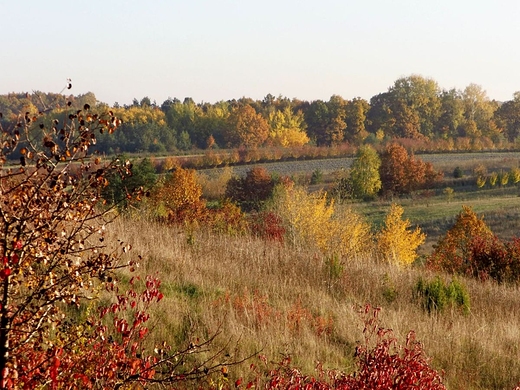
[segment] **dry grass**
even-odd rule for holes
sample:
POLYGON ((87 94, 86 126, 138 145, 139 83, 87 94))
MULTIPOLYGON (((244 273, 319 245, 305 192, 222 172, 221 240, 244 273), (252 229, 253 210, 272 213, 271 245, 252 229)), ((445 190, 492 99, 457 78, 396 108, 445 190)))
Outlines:
MULTIPOLYGON (((242 357, 259 350, 273 360, 279 360, 282 354, 291 354, 294 363, 308 373, 312 373, 317 360, 327 368, 336 368, 349 372, 353 370, 353 356, 356 343, 362 340, 362 322, 356 311, 358 306, 368 303, 382 307, 382 325, 393 329, 400 340, 404 340, 409 329, 415 330, 435 368, 445 371, 444 378, 449 389, 511 389, 520 379, 520 295, 517 288, 463 279, 471 297, 471 313, 465 316, 454 310, 430 316, 413 300, 412 291, 420 276, 427 279, 434 276, 419 268, 400 269, 393 266, 377 264, 369 259, 344 262, 342 271, 326 266, 326 261, 307 248, 290 248, 245 237, 230 237, 201 232, 190 239, 184 232, 149 221, 145 218, 129 220, 122 218, 113 225, 114 236, 133 245, 135 255, 141 254, 144 259, 139 272, 143 274, 159 274, 165 296, 154 314, 156 321, 154 337, 181 344, 193 337, 206 337, 221 329, 221 334, 215 343, 221 346, 232 339, 228 347, 230 353, 238 352, 242 357)), ((249 375, 248 363, 231 369, 232 377, 249 375)))

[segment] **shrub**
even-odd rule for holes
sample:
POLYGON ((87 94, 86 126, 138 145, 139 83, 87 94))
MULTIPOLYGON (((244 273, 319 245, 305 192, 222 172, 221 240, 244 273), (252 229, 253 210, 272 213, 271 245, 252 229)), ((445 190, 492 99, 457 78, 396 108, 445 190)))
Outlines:
POLYGON ((498 178, 499 176, 497 172, 492 172, 489 177, 489 183, 491 187, 493 187, 497 184, 498 178))
MULTIPOLYGON (((445 390, 441 376, 435 369, 430 366, 429 360, 425 355, 422 345, 416 340, 414 331, 410 331, 404 345, 399 344, 391 329, 386 329, 380 326, 378 315, 380 309, 366 305, 363 311, 365 325, 364 332, 364 343, 357 346, 355 354, 357 369, 355 373, 348 375, 338 370, 326 370, 318 363, 316 369, 317 373, 316 377, 305 375, 297 368, 291 365, 291 359, 287 356, 273 367, 269 367, 267 359, 263 356, 259 356, 266 369, 262 370, 255 363, 251 367, 256 376, 255 380, 247 383, 246 388, 287 389, 328 390, 356 390, 379 389, 405 390, 409 389, 426 390, 445 390)), ((235 384, 236 388, 241 384, 241 380, 235 384)))
POLYGON ((263 239, 267 241, 275 241, 283 243, 284 241, 286 231, 281 218, 273 212, 269 211, 261 211, 263 212, 254 213, 249 216, 249 224, 251 233, 255 236, 263 239))
POLYGON ((427 259, 426 263, 429 268, 438 271, 442 270, 450 273, 471 274, 471 266, 469 262, 472 242, 475 237, 479 237, 488 238, 492 237, 492 233, 488 226, 484 222, 483 218, 479 218, 475 212, 469 207, 463 206, 462 210, 457 217, 455 223, 448 231, 436 244, 432 253, 427 259))
POLYGON ((429 268, 436 270, 442 270, 452 273, 460 274, 484 280, 491 278, 500 283, 517 283, 520 279, 520 239, 516 238, 509 242, 503 242, 491 232, 483 220, 476 215, 470 208, 464 207, 452 228, 440 239, 433 252, 428 258, 426 263, 429 268))
POLYGON ((207 200, 216 200, 221 199, 225 197, 225 192, 227 184, 233 176, 233 169, 229 167, 226 167, 220 170, 218 174, 214 175, 198 172, 198 181, 202 187, 202 193, 203 197, 207 200))
POLYGON ((466 288, 462 283, 455 279, 448 284, 444 283, 438 276, 433 280, 428 282, 420 278, 414 288, 413 294, 415 298, 421 302, 421 306, 430 314, 434 312, 441 312, 448 307, 453 307, 459 309, 465 314, 469 313, 470 307, 470 298, 466 288))
POLYGON ((275 182, 265 168, 256 167, 249 170, 244 178, 233 178, 228 181, 225 194, 228 198, 235 202, 245 211, 259 211, 265 201, 271 197, 275 184, 275 182))
POLYGON ((403 146, 394 143, 387 146, 381 155, 381 162, 379 170, 383 193, 388 194, 407 194, 417 190, 431 187, 442 179, 442 173, 434 170, 431 163, 426 163, 413 155, 409 155, 403 146))
POLYGON ((509 283, 518 283, 520 279, 520 241, 517 237, 510 242, 503 242, 494 235, 490 237, 474 237, 471 243, 471 247, 470 256, 468 260, 469 268, 468 272, 471 276, 483 280, 491 278, 500 283, 506 282, 509 283))
POLYGON ((317 169, 313 171, 310 180, 310 184, 313 185, 319 184, 322 183, 323 179, 323 174, 321 170, 317 169))
POLYGON ((520 168, 516 167, 515 167, 511 169, 509 173, 510 178, 513 183, 514 184, 518 184, 516 183, 520 182, 520 168))
POLYGON ((453 177, 456 178, 461 178, 463 177, 463 173, 462 169, 458 166, 453 170, 453 177))
POLYGON ((448 203, 453 199, 454 191, 454 189, 450 187, 446 187, 443 191, 443 194, 446 196, 448 203))
POLYGON ((248 230, 248 222, 246 216, 238 206, 228 201, 225 201, 217 207, 209 209, 206 218, 206 223, 214 232, 227 234, 230 235, 238 235, 246 233, 248 230))
MULTIPOLYGON (((110 204, 116 204, 122 209, 126 209, 130 204, 134 205, 138 203, 139 199, 131 195, 141 188, 147 191, 152 189, 156 182, 156 173, 154 165, 150 159, 144 158, 137 163, 133 163, 129 161, 125 162, 129 169, 122 171, 112 171, 107 177, 108 185, 102 189, 102 197, 110 204)), ((120 160, 125 160, 125 157, 120 157, 120 160)))
POLYGON ((166 210, 168 220, 173 223, 178 224, 196 222, 204 219, 207 215, 207 209, 205 203, 201 198, 202 194, 202 188, 197 179, 196 171, 187 169, 177 168, 165 177, 163 179, 152 194, 152 200, 156 205, 158 209, 163 208, 166 210))
POLYGON ((351 181, 349 177, 341 177, 336 181, 332 190, 331 195, 336 199, 341 200, 345 200, 352 199, 354 195, 353 194, 353 190, 351 181))
POLYGON ((399 344, 391 329, 385 329, 380 326, 378 316, 380 309, 366 305, 364 309, 365 321, 365 327, 364 331, 365 343, 356 348, 356 356, 358 367, 357 373, 339 381, 339 384, 347 384, 351 387, 344 388, 357 390, 366 389, 390 389, 401 390, 408 389, 441 390, 446 389, 438 372, 431 367, 424 353, 422 346, 416 339, 413 330, 408 333, 404 346, 399 344), (371 346, 375 341, 375 346, 371 346))
MULTIPOLYGON (((0 254, 2 261, 0 268, 0 385, 1 389, 127 388, 131 386, 171 384, 176 381, 203 378, 222 367, 207 355, 208 342, 196 342, 184 349, 176 350, 165 343, 158 354, 151 340, 146 340, 150 306, 163 299, 158 278, 149 277, 140 282, 135 276, 124 291, 117 278, 121 269, 133 273, 137 261, 127 253, 132 246, 119 240, 117 248, 107 243, 109 225, 118 214, 107 208, 101 194, 113 172, 131 178, 131 164, 116 159, 101 166, 97 156, 91 154, 98 133, 113 133, 122 122, 110 112, 94 113, 86 103, 83 109, 66 112, 63 120, 45 118, 43 112, 30 118, 28 113, 19 117, 14 129, 0 129, 0 186, 2 192, 0 254), (3 165, 14 151, 20 154, 20 165, 16 168, 3 165), (102 293, 107 299, 107 307, 100 299, 102 293)), ((126 197, 139 198, 143 192, 139 189, 134 192, 128 189, 126 197)))
POLYGON ((275 190, 272 209, 283 221, 287 236, 292 244, 299 245, 305 245, 317 248, 326 255, 336 254, 340 256, 351 258, 365 254, 371 247, 371 240, 370 225, 359 215, 349 209, 337 210, 333 201, 329 201, 326 193, 315 193, 309 194, 304 188, 292 185, 278 185, 275 190))

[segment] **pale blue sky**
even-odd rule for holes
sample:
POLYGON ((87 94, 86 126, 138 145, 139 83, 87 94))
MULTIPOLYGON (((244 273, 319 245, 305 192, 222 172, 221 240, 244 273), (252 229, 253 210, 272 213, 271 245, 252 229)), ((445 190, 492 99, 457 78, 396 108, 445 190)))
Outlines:
POLYGON ((514 92, 520 90, 520 2, 512 0, 319 0, 266 0, 262 1, 236 0, 126 0, 67 0, 0 0, 0 93, 33 91, 59 92, 69 77, 73 80, 72 94, 94 92, 99 100, 112 104, 117 101, 121 105, 146 96, 160 103, 169 97, 191 97, 197 102, 212 102, 243 97, 261 99, 268 93, 306 100, 327 99, 334 93, 349 99, 359 96, 367 99, 388 89, 397 78, 415 73, 435 79, 442 88, 463 88, 471 83, 480 84, 496 100, 510 100, 514 92))

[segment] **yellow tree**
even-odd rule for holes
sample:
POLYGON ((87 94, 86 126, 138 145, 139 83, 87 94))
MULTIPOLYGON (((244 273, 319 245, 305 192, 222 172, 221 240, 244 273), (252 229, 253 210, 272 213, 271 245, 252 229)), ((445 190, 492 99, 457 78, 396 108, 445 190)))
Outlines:
POLYGON ((284 222, 289 239, 295 244, 309 244, 314 245, 322 251, 326 251, 331 218, 334 211, 333 203, 329 203, 325 193, 310 194, 302 187, 290 185, 288 186, 280 185, 275 188, 274 204, 275 212, 281 217, 284 222))
POLYGON ((328 201, 326 193, 319 193, 309 194, 303 187, 279 185, 275 188, 274 203, 274 212, 281 217, 290 242, 294 244, 316 246, 324 255, 337 255, 349 258, 353 258, 365 252, 371 247, 370 243, 371 239, 370 226, 361 216, 355 213, 350 209, 337 209, 333 201, 328 201))
POLYGON ((370 253, 373 245, 371 229, 371 225, 359 214, 355 213, 351 208, 336 208, 330 231, 330 250, 341 255, 349 259, 353 259, 370 253), (336 246, 334 244, 336 240, 336 246))
POLYGON ((385 261, 403 266, 411 265, 417 259, 417 249, 425 240, 426 236, 421 231, 418 226, 414 231, 410 230, 411 223, 408 219, 403 220, 402 217, 404 210, 400 205, 392 204, 391 208, 385 219, 383 227, 377 235, 377 244, 380 254, 385 261))
POLYGON ((288 106, 283 110, 277 110, 270 113, 268 121, 270 128, 268 140, 272 145, 286 147, 306 145, 310 140, 305 132, 305 126, 306 128, 304 117, 301 110, 294 114, 292 108, 288 106))
POLYGON ((152 196, 152 198, 157 204, 159 208, 165 208, 170 220, 175 223, 180 223, 196 221, 204 217, 207 210, 205 203, 202 199, 202 187, 199 183, 196 175, 196 171, 178 168, 166 177, 152 196))

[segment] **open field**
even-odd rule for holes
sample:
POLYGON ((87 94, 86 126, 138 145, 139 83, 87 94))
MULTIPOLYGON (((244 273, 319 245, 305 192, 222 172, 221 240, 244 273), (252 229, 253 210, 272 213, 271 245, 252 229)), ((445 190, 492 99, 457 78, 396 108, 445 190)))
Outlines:
MULTIPOLYGON (((154 313, 155 340, 166 340, 180 346, 197 337, 208 337, 219 332, 214 347, 239 358, 260 352, 273 362, 279 362, 284 355, 290 355, 294 365, 313 376, 316 363, 320 361, 325 369, 338 369, 351 374, 355 369, 354 351, 363 337, 363 323, 358 314, 359 307, 368 303, 382 308, 381 326, 391 328, 403 345, 409 330, 414 330, 436 370, 442 371, 446 386, 449 390, 512 389, 520 380, 520 298, 518 287, 441 274, 436 275, 422 267, 422 260, 408 268, 376 262, 371 254, 341 260, 336 266, 314 248, 304 244, 295 245, 266 242, 247 235, 230 236, 199 230, 189 230, 158 223, 143 211, 120 218, 114 226, 113 237, 131 243, 143 260, 139 273, 157 275, 162 281, 164 299, 154 313), (413 291, 420 279, 432 281, 437 276, 445 282, 458 280, 470 295, 470 311, 466 314, 454 307, 438 312, 427 313, 413 291)), ((433 246, 452 224, 464 205, 471 206, 501 239, 510 239, 520 233, 520 199, 518 186, 478 190, 470 175, 477 165, 482 164, 490 171, 505 170, 518 166, 518 159, 514 153, 472 154, 460 155, 424 155, 420 157, 444 172, 448 180, 428 194, 419 192, 413 196, 369 202, 343 202, 340 207, 350 207, 365 216, 376 230, 393 202, 401 204, 408 219, 427 233, 427 241, 420 249, 422 259, 431 252, 433 246), (456 180, 448 177, 458 165, 467 176, 456 180), (449 197, 442 192, 449 183, 455 192, 449 197)), ((263 164, 272 173, 308 178, 316 168, 330 177, 318 186, 328 187, 338 171, 348 166, 350 158, 263 164)), ((248 362, 230 368, 229 381, 241 377, 246 379, 252 376, 248 362)), ((235 173, 245 173, 251 166, 232 168, 235 173)))
MULTIPOLYGON (((520 153, 516 152, 476 152, 474 153, 454 153, 424 154, 418 155, 421 159, 434 165, 435 169, 443 171, 447 175, 451 175, 454 168, 458 166, 468 175, 478 164, 483 164, 490 170, 508 169, 520 166, 520 153)), ((265 163, 237 166, 233 167, 233 171, 238 175, 243 175, 254 166, 258 166, 266 168, 269 172, 281 175, 310 175, 313 171, 318 170, 322 171, 324 175, 333 173, 342 169, 348 169, 351 165, 353 158, 334 158, 332 159, 308 160, 265 163)), ((223 168, 201 170, 206 173, 217 172, 223 168)))
MULTIPOLYGON (((180 345, 195 337, 206 337, 220 330, 214 348, 224 348, 225 353, 242 356, 259 351, 273 361, 279 361, 283 355, 291 354, 294 364, 311 375, 318 360, 324 367, 353 372, 355 347, 363 338, 363 323, 357 313, 358 307, 368 302, 382 308, 381 325, 392 329, 403 344, 408 331, 414 329, 435 369, 444 370, 445 383, 450 390, 497 389, 512 389, 520 379, 520 350, 519 345, 520 301, 519 288, 460 278, 471 298, 471 311, 467 316, 455 309, 429 315, 413 297, 413 289, 420 278, 429 280, 435 276, 420 268, 404 268, 376 263, 370 257, 344 263, 340 274, 332 274, 321 256, 308 248, 267 243, 247 236, 236 237, 217 235, 203 231, 189 236, 182 231, 147 220, 142 217, 130 219, 122 218, 114 225, 113 236, 133 244, 135 253, 141 254, 144 259, 139 274, 157 274, 162 281, 162 291, 166 295, 154 314, 154 337, 180 345)), ((251 375, 249 364, 260 362, 255 358, 241 365, 230 367, 230 380, 251 375)), ((452 280, 449 276, 441 275, 442 280, 452 280)))

